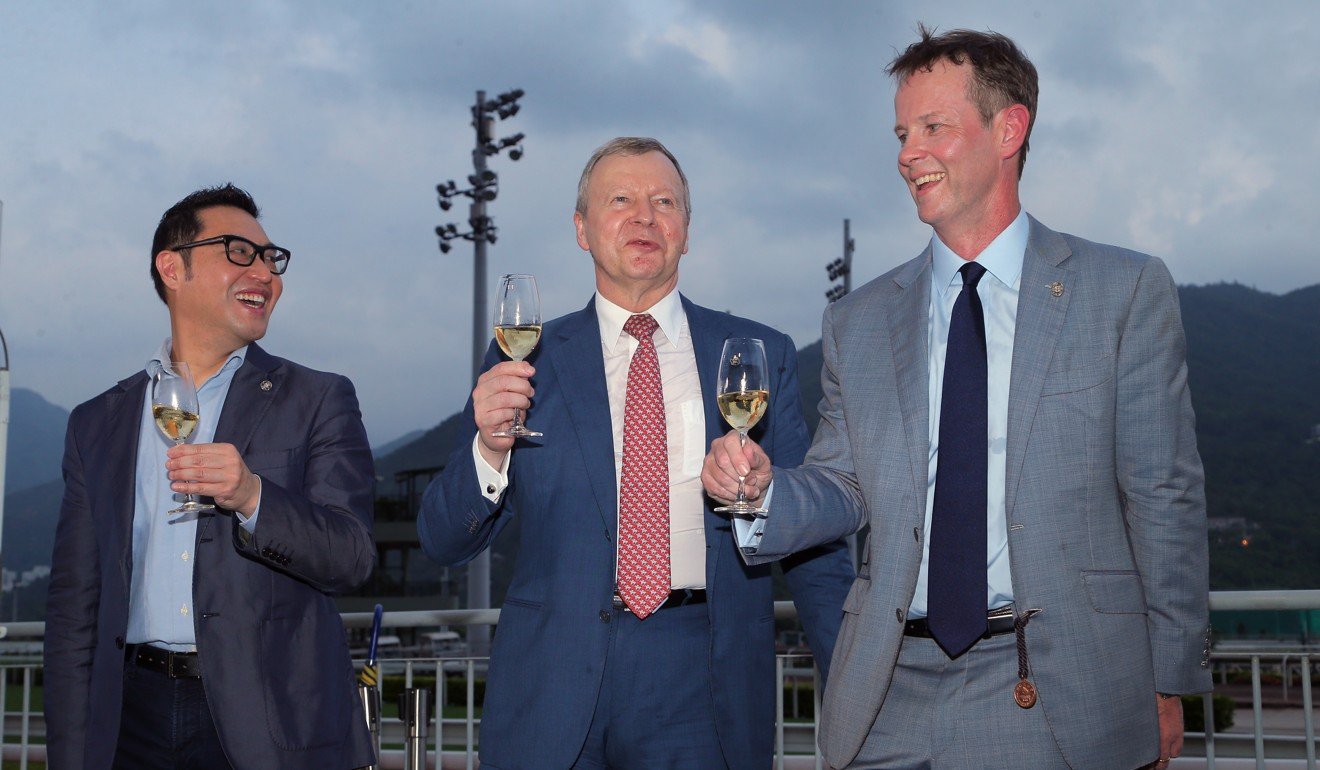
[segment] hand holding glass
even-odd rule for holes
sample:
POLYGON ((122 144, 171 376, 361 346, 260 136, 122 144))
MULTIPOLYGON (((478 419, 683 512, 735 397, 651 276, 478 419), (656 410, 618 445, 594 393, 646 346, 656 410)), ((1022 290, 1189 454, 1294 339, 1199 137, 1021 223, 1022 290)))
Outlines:
MULTIPOLYGON (((188 364, 183 362, 168 362, 152 375, 152 412, 156 425, 165 437, 178 445, 183 444, 193 432, 199 423, 199 402, 193 379, 188 364)), ((167 512, 172 514, 210 510, 215 509, 213 504, 199 502, 193 494, 189 493, 185 497, 183 504, 167 512)))
MULTIPOLYGON (((535 349, 541 334, 541 318, 538 287, 533 275, 510 274, 501 276, 497 288, 494 328, 495 338, 500 348, 514 361, 522 361, 535 349)), ((522 410, 516 409, 512 425, 506 430, 495 431, 492 435, 499 437, 536 437, 544 434, 527 429, 522 423, 522 410)))
MULTIPOLYGON (((768 371, 763 340, 752 338, 729 338, 724 343, 717 383, 717 403, 722 416, 739 434, 740 447, 745 446, 748 431, 756 425, 767 409, 769 397, 768 371)), ((740 476, 737 498, 732 504, 715 508, 714 511, 763 516, 766 510, 747 501, 744 488, 745 477, 740 476)))

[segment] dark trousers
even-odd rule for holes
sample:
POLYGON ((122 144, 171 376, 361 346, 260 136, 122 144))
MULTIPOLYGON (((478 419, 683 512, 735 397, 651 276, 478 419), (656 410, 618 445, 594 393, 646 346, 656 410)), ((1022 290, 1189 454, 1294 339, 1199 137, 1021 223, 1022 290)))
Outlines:
MULTIPOLYGON (((711 631, 707 604, 662 609, 640 622, 629 612, 617 608, 611 621, 611 638, 600 694, 584 748, 573 766, 575 770, 710 770, 726 767, 716 734, 710 662, 711 631)), ((723 715, 719 718, 742 718, 738 715, 723 715)))
POLYGON ((118 770, 232 770, 220 743, 200 678, 170 678, 166 674, 139 667, 129 662, 125 668, 121 723, 113 769, 118 770))

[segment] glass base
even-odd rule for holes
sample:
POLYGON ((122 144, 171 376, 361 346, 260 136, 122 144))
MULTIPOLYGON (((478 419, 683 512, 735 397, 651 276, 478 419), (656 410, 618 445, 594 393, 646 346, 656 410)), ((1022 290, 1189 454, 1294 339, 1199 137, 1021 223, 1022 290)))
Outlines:
POLYGON ((170 514, 206 511, 215 509, 214 504, 205 503, 194 501, 186 501, 178 507, 169 511, 170 514))
POLYGON ((497 431, 491 434, 493 437, 540 437, 545 434, 527 429, 524 425, 513 426, 506 431, 497 431))
POLYGON ((746 502, 736 502, 729 505, 713 508, 714 512, 729 513, 740 515, 752 516, 756 518, 766 518, 768 510, 746 502))

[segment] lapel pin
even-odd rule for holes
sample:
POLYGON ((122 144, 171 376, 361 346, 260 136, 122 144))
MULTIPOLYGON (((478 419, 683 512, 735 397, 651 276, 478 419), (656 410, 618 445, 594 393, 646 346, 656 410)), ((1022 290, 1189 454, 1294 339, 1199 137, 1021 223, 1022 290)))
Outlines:
POLYGON ((1064 288, 1062 283, 1057 281, 1050 284, 1049 288, 1053 297, 1057 298, 1062 296, 1064 292, 1064 288))
POLYGON ((274 384, 268 379, 264 379, 260 382, 259 387, 263 392, 267 392, 271 390, 274 384))

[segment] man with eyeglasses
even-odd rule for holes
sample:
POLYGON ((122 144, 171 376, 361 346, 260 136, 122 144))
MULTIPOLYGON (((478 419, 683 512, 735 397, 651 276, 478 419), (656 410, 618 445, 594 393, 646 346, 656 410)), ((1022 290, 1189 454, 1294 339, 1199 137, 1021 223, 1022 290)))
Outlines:
POLYGON ((281 292, 291 253, 269 242, 251 196, 231 184, 192 193, 164 213, 153 239, 151 271, 157 292, 169 309, 171 333, 141 371, 75 409, 69 421, 64 460, 65 491, 52 560, 45 643, 45 708, 48 767, 57 769, 189 770, 358 768, 375 761, 355 687, 343 626, 330 596, 361 585, 373 568, 372 505, 373 464, 352 384, 345 377, 311 370, 267 353, 259 346, 281 292), (174 446, 158 432, 151 416, 150 373, 173 361, 187 362, 197 384, 200 420, 190 443, 174 446), (174 517, 166 513, 183 492, 210 498, 216 509, 174 517))

